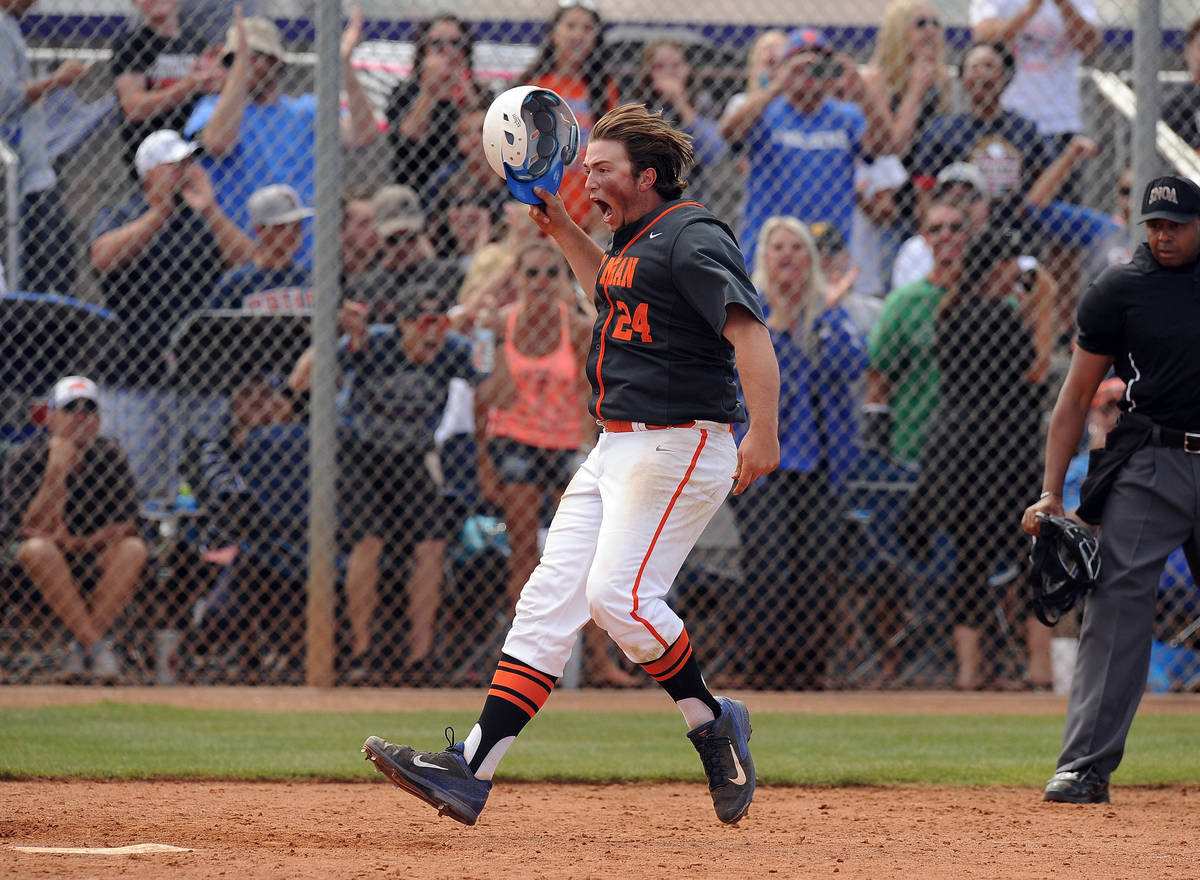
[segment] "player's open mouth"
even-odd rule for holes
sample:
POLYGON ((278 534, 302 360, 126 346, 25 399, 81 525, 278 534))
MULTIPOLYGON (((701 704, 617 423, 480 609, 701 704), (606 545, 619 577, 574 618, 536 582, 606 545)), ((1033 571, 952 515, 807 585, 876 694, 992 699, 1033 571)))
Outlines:
POLYGON ((613 213, 613 209, 608 203, 596 198, 591 199, 600 210, 602 214, 602 218, 603 222, 607 223, 612 219, 613 213))

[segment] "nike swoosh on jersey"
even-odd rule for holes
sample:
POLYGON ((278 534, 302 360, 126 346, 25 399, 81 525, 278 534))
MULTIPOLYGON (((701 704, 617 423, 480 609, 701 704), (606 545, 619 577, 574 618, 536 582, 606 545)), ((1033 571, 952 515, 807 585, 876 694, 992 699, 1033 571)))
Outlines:
MULTIPOLYGON (((425 761, 419 755, 413 757, 413 764, 419 767, 443 771, 447 770, 447 768, 425 761)), ((740 764, 739 766, 739 774, 741 771, 740 764)), ((744 781, 744 774, 741 775, 744 781)))
POLYGON ((729 780, 733 785, 743 785, 747 780, 744 770, 732 744, 730 746, 731 754, 733 758, 734 764, 737 769, 737 773, 734 777, 730 777, 729 780))
POLYGON ((660 232, 651 232, 648 236, 649 239, 653 239, 662 235, 664 233, 660 232))

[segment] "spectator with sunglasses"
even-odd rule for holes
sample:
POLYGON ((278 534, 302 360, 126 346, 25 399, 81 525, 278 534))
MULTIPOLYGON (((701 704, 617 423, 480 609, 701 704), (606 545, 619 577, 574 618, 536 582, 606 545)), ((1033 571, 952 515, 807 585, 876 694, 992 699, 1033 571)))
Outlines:
POLYGON ((457 124, 463 111, 486 103, 486 90, 474 80, 472 69, 473 40, 467 27, 456 15, 438 15, 420 25, 414 43, 414 59, 411 77, 398 85, 389 98, 386 111, 395 182, 422 192, 439 170, 456 158, 457 124))
MULTIPOLYGON (((206 96, 199 101, 186 125, 185 135, 195 136, 206 151, 202 163, 210 173, 219 205, 246 232, 252 228, 248 207, 250 195, 266 181, 291 185, 305 204, 312 204, 315 196, 315 122, 317 103, 314 94, 289 95, 284 92, 285 50, 277 27, 268 18, 244 18, 238 5, 221 55, 228 68, 220 94, 206 96)), ((355 5, 341 39, 342 78, 350 111, 342 120, 342 140, 345 147, 353 150, 371 144, 378 135, 374 112, 351 62, 351 54, 362 38, 362 12, 355 5)), ((307 232, 298 262, 311 263, 312 240, 307 232)))
POLYGON ((955 285, 961 272, 964 249, 971 232, 965 208, 952 202, 932 201, 925 209, 920 230, 933 249, 933 265, 926 277, 891 292, 869 338, 870 367, 867 372, 867 392, 863 427, 864 445, 899 462, 915 465, 921 462, 927 428, 938 404, 939 377, 933 349, 938 305, 955 285))
POLYGON ((121 675, 122 667, 109 636, 110 628, 132 597, 149 556, 146 542, 137 535, 137 498, 130 464, 116 441, 100 436, 99 394, 95 383, 82 376, 67 376, 56 382, 48 398, 47 431, 12 449, 5 460, 3 484, 7 524, 13 557, 72 636, 62 672, 65 678, 78 679, 90 675, 110 683, 121 675))

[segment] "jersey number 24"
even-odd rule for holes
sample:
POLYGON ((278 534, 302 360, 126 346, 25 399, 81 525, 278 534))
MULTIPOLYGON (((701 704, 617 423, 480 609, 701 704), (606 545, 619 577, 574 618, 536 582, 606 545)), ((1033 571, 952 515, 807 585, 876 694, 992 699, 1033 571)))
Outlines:
POLYGON ((612 338, 624 341, 631 341, 633 333, 638 333, 642 342, 647 343, 653 342, 648 321, 648 303, 642 303, 636 306, 632 313, 626 303, 622 300, 615 300, 614 305, 618 313, 617 321, 612 332, 612 338))

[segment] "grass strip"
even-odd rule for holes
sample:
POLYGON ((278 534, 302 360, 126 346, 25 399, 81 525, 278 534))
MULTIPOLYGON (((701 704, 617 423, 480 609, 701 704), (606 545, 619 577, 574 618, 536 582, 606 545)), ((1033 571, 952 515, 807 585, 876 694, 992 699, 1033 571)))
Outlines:
MULTIPOLYGON (((92 705, 0 710, 0 778, 301 780, 356 780, 377 778, 357 750, 371 733, 431 751, 443 748, 442 728, 452 724, 461 739, 474 723, 475 713, 298 713, 187 709, 168 706, 101 703, 92 705)), ((762 783, 809 786, 926 784, 976 786, 1004 784, 1040 786, 1052 772, 1061 736, 1061 719, 1044 716, 762 714, 754 718, 753 750, 762 783)), ((698 761, 685 737, 681 718, 675 712, 550 712, 534 720, 506 758, 497 778, 536 781, 622 782, 701 779, 698 761)), ((1194 717, 1159 715, 1138 718, 1118 777, 1121 784, 1200 784, 1200 733, 1194 717)))

